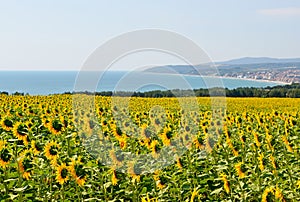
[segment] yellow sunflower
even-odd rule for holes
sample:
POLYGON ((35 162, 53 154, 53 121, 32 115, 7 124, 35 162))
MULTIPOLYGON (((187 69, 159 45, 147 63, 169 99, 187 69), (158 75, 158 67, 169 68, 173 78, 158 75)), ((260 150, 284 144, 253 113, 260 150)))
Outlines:
POLYGON ((118 181, 117 177, 116 172, 113 168, 112 171, 112 180, 111 178, 112 182, 112 183, 114 186, 117 185, 118 181))
POLYGON ((193 192, 192 193, 190 202, 193 202, 195 198, 198 194, 197 188, 194 188, 193 192))
POLYGON ((181 171, 183 167, 182 168, 182 163, 180 158, 177 158, 176 163, 177 166, 181 171))
POLYGON ((264 164, 263 159, 264 161, 264 155, 263 154, 259 154, 259 158, 258 156, 259 162, 259 167, 262 172, 264 169, 264 164))
POLYGON ((122 165, 123 156, 121 155, 117 155, 115 151, 114 150, 110 150, 112 151, 109 151, 109 154, 112 160, 114 165, 117 166, 117 167, 122 165))
POLYGON ((86 173, 82 164, 79 160, 75 161, 77 160, 72 159, 71 165, 68 167, 70 172, 72 176, 75 180, 76 182, 79 186, 83 186, 85 184, 86 180, 86 173))
POLYGON ((1 121, 1 127, 6 131, 10 131, 13 127, 13 121, 8 117, 4 117, 1 121))
POLYGON ((33 171, 33 167, 32 158, 30 150, 26 150, 21 153, 19 158, 18 161, 18 166, 22 175, 24 179, 29 180, 33 171))
POLYGON ((135 165, 133 162, 129 162, 128 167, 128 175, 129 173, 132 178, 132 181, 135 182, 135 181, 139 182, 140 180, 140 175, 139 175, 135 165))
POLYGON ((56 160, 58 157, 58 152, 59 146, 56 142, 52 141, 48 143, 47 143, 44 150, 46 158, 52 162, 52 164, 56 165, 56 160))
POLYGON ((163 181, 159 180, 156 182, 156 186, 160 189, 162 189, 166 187, 167 186, 163 183, 161 182, 163 181))
POLYGON ((9 164, 12 156, 9 151, 5 146, 6 145, 6 141, 0 140, 0 165, 4 170, 9 164))
POLYGON ((116 138, 118 139, 119 143, 121 149, 125 149, 127 145, 126 137, 124 136, 116 138))
POLYGON ((276 186, 275 191, 275 197, 276 199, 280 199, 281 202, 284 198, 284 197, 282 192, 278 186, 276 186))
POLYGON ((150 198, 148 194, 148 192, 146 196, 147 197, 142 197, 141 200, 143 202, 158 202, 157 198, 150 198))
POLYGON ((160 136, 160 137, 162 141, 165 146, 170 146, 171 142, 170 138, 171 136, 171 132, 166 130, 164 130, 164 131, 160 136))
POLYGON ((224 185, 224 190, 225 188, 226 193, 230 193, 230 187, 229 183, 227 179, 227 176, 224 174, 219 175, 221 176, 221 180, 223 181, 224 185))
POLYGON ((158 149, 159 142, 157 140, 153 140, 151 143, 151 144, 150 148, 151 146, 152 156, 155 158, 157 158, 159 154, 157 153, 158 149))
POLYGON ((62 185, 66 182, 67 182, 68 178, 68 165, 67 167, 65 163, 64 163, 62 164, 58 166, 57 165, 56 172, 56 179, 58 183, 62 185))
POLYGON ((31 148, 34 154, 34 155, 38 155, 42 150, 42 146, 37 142, 34 140, 32 140, 31 143, 31 148))
POLYGON ((262 195, 262 200, 260 201, 265 202, 269 201, 267 200, 267 196, 270 195, 268 194, 273 192, 273 188, 269 187, 267 187, 264 191, 262 195))
POLYGON ((26 146, 28 143, 27 139, 28 129, 26 125, 20 122, 16 122, 18 123, 14 124, 13 129, 13 134, 19 139, 17 140, 22 140, 26 146))
POLYGON ((239 177, 240 178, 244 178, 245 177, 245 173, 243 171, 243 167, 242 169, 243 164, 241 162, 236 164, 235 163, 235 168, 237 173, 239 177))
POLYGON ((61 133, 63 130, 63 126, 61 122, 60 121, 60 120, 55 119, 49 122, 51 123, 48 124, 48 128, 49 130, 52 134, 57 135, 61 134, 61 133))

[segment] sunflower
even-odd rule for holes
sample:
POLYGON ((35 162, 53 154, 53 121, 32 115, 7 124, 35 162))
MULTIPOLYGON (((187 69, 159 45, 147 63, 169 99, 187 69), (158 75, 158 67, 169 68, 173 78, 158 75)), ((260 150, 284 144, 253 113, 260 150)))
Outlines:
POLYGON ((205 138, 204 142, 206 151, 209 153, 212 151, 215 141, 213 139, 211 135, 207 134, 206 133, 205 138))
POLYGON ((286 147, 289 152, 293 152, 293 148, 291 147, 289 143, 286 135, 282 135, 282 140, 286 147))
POLYGON ((10 162, 8 161, 10 161, 12 156, 9 151, 5 146, 6 145, 6 141, 0 140, 0 166, 4 169, 8 166, 10 162))
POLYGON ((235 168, 237 173, 239 177, 240 178, 244 178, 245 176, 245 174, 243 170, 243 165, 240 161, 240 163, 235 164, 235 168))
POLYGON ((221 180, 222 180, 224 184, 224 188, 227 194, 228 193, 229 195, 230 190, 230 186, 228 180, 227 181, 227 176, 224 174, 219 175, 221 176, 221 180))
POLYGON ((109 151, 109 154, 112 160, 114 165, 117 166, 121 166, 122 164, 123 159, 124 161, 124 157, 121 152, 121 155, 119 151, 117 154, 114 150, 110 150, 112 151, 109 151))
POLYGON ((298 189, 300 189, 300 180, 298 180, 297 183, 298 189))
POLYGON ((114 186, 117 185, 118 181, 116 173, 116 172, 113 168, 112 173, 112 183, 114 186))
POLYGON ((195 145, 196 149, 201 149, 202 151, 205 147, 203 144, 204 140, 200 137, 194 136, 193 139, 193 144, 195 145))
POLYGON ((156 186, 160 189, 162 189, 166 187, 167 186, 163 183, 161 182, 163 181, 159 180, 156 182, 156 186))
POLYGON ((4 140, 0 140, 0 150, 4 148, 6 144, 6 141, 4 140))
POLYGON ((167 131, 165 127, 164 131, 160 136, 160 137, 162 141, 165 146, 170 146, 171 142, 170 137, 171 139, 171 134, 170 130, 169 132, 167 128, 167 131))
POLYGON ((38 155, 42 150, 42 145, 37 142, 34 140, 32 140, 31 143, 31 148, 34 154, 34 155, 38 155))
POLYGON ((155 170, 157 171, 154 171, 153 175, 153 179, 156 181, 160 180, 159 179, 160 170, 155 170))
POLYGON ((86 171, 85 171, 83 166, 80 160, 81 159, 76 160, 72 159, 71 165, 68 167, 70 172, 72 176, 75 180, 76 182, 79 186, 83 186, 86 181, 86 171))
POLYGON ((26 120, 25 124, 27 127, 28 131, 32 131, 32 129, 34 125, 34 120, 32 119, 27 121, 26 120))
POLYGON ((18 164, 20 171, 21 172, 24 179, 29 180, 29 179, 31 176, 33 170, 33 166, 31 153, 30 150, 26 150, 21 153, 19 158, 18 160, 18 164))
POLYGON ((274 169, 276 169, 276 162, 275 157, 271 155, 270 158, 271 163, 274 169))
POLYGON ((180 158, 177 158, 176 163, 177 166, 181 171, 183 167, 182 168, 182 163, 180 158))
POLYGON ((272 193, 273 192, 273 188, 271 188, 267 187, 264 191, 262 195, 262 200, 260 201, 264 202, 268 202, 267 198, 269 193, 272 193))
POLYGON ((8 117, 4 117, 1 122, 1 124, 2 128, 6 131, 10 131, 13 127, 13 121, 8 117))
POLYGON ((19 139, 17 140, 22 140, 25 145, 28 145, 28 139, 27 141, 28 135, 27 136, 28 132, 28 129, 26 125, 20 122, 17 122, 13 127, 13 134, 19 139))
POLYGON ((263 154, 259 154, 259 158, 258 156, 259 162, 259 167, 262 172, 264 169, 264 161, 263 163, 264 155, 263 154))
POLYGON ((62 185, 66 182, 67 182, 68 178, 68 168, 64 162, 63 164, 62 164, 58 166, 57 165, 56 172, 56 179, 58 183, 62 185))
POLYGON ((127 145, 126 137, 124 136, 116 138, 118 139, 119 143, 121 149, 125 149, 127 145))
POLYGON ((56 135, 61 134, 62 130, 63 130, 63 126, 61 122, 59 122, 61 121, 56 119, 51 121, 50 122, 48 125, 49 132, 50 130, 52 134, 56 135))
POLYGON ((128 172, 132 178, 132 181, 135 182, 135 181, 139 182, 140 180, 140 175, 137 173, 139 173, 137 167, 136 169, 136 165, 132 162, 131 161, 128 165, 128 172))
POLYGON ((276 199, 280 199, 280 201, 282 201, 284 197, 283 196, 282 192, 278 186, 276 186, 275 191, 275 197, 276 199))
POLYGON ((157 153, 158 149, 158 144, 160 143, 156 140, 153 140, 151 143, 151 147, 150 145, 152 152, 152 156, 155 158, 157 158, 159 154, 157 153))
POLYGON ((247 132, 251 132, 252 130, 251 126, 249 124, 246 128, 247 132))
POLYGON ((58 152, 59 146, 56 142, 52 141, 48 143, 47 143, 44 150, 46 158, 51 161, 51 162, 54 166, 56 164, 56 160, 58 156, 58 152))
POLYGON ((254 140, 257 147, 261 147, 259 146, 261 145, 259 141, 258 134, 255 132, 253 132, 254 140))
POLYGON ((142 197, 141 200, 143 202, 158 202, 157 198, 150 198, 148 194, 148 192, 146 196, 147 197, 142 197))
POLYGON ((197 188, 194 188, 193 192, 192 193, 190 202, 193 202, 195 198, 198 194, 197 188))

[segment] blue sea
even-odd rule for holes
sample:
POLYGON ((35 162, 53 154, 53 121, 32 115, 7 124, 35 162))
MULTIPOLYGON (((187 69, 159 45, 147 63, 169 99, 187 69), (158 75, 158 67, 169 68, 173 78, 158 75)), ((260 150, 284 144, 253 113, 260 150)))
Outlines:
POLYGON ((167 74, 149 73, 117 71, 111 71, 97 74, 96 72, 81 73, 74 71, 0 71, 0 92, 4 91, 10 93, 19 92, 28 93, 32 95, 45 95, 68 92, 89 90, 93 89, 99 92, 102 91, 138 91, 143 92, 153 90, 191 89, 218 87, 225 87, 231 89, 239 87, 263 87, 279 85, 280 83, 247 80, 239 79, 208 77, 185 75, 177 75, 167 74), (99 82, 94 86, 88 86, 90 80, 94 80, 96 77, 99 82), (80 86, 78 83, 78 75, 81 80, 80 86), (81 81, 86 81, 87 85, 83 85, 81 81))

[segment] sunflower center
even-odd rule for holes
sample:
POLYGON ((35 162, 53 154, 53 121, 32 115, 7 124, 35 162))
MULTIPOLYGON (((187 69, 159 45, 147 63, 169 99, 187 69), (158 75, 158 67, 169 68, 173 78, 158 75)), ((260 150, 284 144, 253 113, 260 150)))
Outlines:
POLYGON ((4 162, 8 162, 11 158, 11 154, 9 152, 7 148, 4 148, 0 153, 0 157, 4 162))
POLYGON ((53 121, 52 125, 55 130, 57 131, 61 131, 62 127, 62 123, 61 125, 58 120, 54 120, 56 121, 53 121))
POLYGON ((61 171, 61 177, 64 179, 67 177, 68 171, 66 168, 63 168, 61 171))
POLYGON ((25 172, 26 171, 30 170, 34 167, 33 166, 32 162, 28 159, 27 158, 23 160, 23 164, 25 172))
POLYGON ((54 156, 58 154, 57 147, 55 146, 51 146, 49 151, 52 156, 54 156))
POLYGON ((13 127, 13 122, 11 120, 7 119, 5 120, 4 121, 4 125, 8 127, 13 127))
POLYGON ((24 127, 26 126, 20 125, 17 130, 18 134, 22 136, 26 136, 27 129, 24 127))
POLYGON ((43 150, 42 149, 42 147, 39 143, 35 143, 35 145, 34 145, 36 150, 39 151, 43 150))

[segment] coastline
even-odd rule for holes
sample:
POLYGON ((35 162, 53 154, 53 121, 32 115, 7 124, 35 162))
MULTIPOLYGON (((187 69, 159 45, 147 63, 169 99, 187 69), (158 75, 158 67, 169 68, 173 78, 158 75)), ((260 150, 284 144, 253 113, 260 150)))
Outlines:
POLYGON ((292 84, 291 82, 287 82, 272 80, 259 79, 243 78, 232 77, 224 76, 213 76, 207 75, 201 76, 203 75, 186 74, 182 74, 178 73, 179 74, 173 73, 168 73, 152 72, 148 72, 146 73, 155 74, 163 74, 174 75, 179 76, 179 75, 195 77, 203 77, 212 78, 227 79, 244 80, 249 81, 262 82, 267 83, 271 83, 281 85, 288 85, 292 84))
POLYGON ((227 79, 225 78, 229 79, 244 80, 259 82, 272 83, 280 84, 285 85, 289 85, 293 83, 289 82, 291 83, 281 81, 269 80, 259 79, 243 78, 232 77, 222 76, 201 76, 204 77, 218 78, 225 79, 223 78, 227 79))

